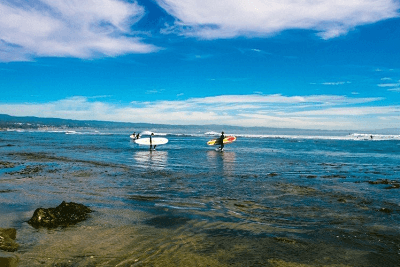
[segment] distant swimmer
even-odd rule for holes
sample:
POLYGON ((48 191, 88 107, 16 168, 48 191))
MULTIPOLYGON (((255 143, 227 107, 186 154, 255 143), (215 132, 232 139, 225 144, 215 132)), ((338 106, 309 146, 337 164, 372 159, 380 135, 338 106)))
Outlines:
POLYGON ((370 136, 371 140, 373 139, 373 135, 370 136))
POLYGON ((218 140, 218 141, 220 144, 219 150, 220 149, 222 152, 224 148, 224 144, 223 141, 225 138, 224 132, 222 131, 221 135, 218 140))

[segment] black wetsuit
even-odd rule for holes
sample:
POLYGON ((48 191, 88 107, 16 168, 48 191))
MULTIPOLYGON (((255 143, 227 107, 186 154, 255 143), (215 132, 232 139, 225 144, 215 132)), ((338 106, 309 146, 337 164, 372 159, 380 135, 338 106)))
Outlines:
POLYGON ((150 135, 150 151, 152 148, 152 135, 150 135))
POLYGON ((223 141, 225 137, 224 133, 223 135, 222 133, 220 137, 219 136, 219 141, 218 141, 220 145, 220 146, 221 151, 224 147, 224 145, 223 141))

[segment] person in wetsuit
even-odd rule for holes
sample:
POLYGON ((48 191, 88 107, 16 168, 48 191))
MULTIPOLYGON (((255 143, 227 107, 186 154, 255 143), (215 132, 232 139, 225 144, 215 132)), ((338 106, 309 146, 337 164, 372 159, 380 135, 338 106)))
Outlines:
POLYGON ((222 151, 224 147, 224 145, 223 141, 225 137, 223 130, 221 134, 221 135, 218 140, 218 142, 220 145, 219 149, 222 151))
MULTIPOLYGON (((154 133, 151 133, 150 138, 150 149, 151 151, 151 147, 153 146, 153 141, 152 137, 154 136, 154 133)), ((154 150, 156 147, 157 146, 154 146, 154 150)))
MULTIPOLYGON (((150 150, 152 150, 152 138, 154 135, 154 133, 151 133, 150 138, 150 150)), ((155 144, 153 147, 153 150, 155 150, 156 146, 155 144)))

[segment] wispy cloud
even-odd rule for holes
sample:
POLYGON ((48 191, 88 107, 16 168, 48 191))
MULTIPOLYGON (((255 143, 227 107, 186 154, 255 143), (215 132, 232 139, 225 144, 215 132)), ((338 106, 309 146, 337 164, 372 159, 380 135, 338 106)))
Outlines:
POLYGON ((146 53, 157 50, 155 46, 145 43, 131 31, 130 27, 144 15, 144 9, 135 2, 131 3, 115 0, 72 0, 66 1, 54 0, 15 1, 9 0, 0 2, 0 61, 25 61, 37 56, 46 56, 90 58, 100 55, 115 56, 127 53, 146 53))
POLYGON ((158 94, 163 92, 165 90, 163 89, 149 89, 151 90, 146 90, 146 92, 144 93, 149 94, 158 94))
POLYGON ((170 101, 139 102, 135 101, 127 105, 119 105, 79 96, 43 104, 36 103, 22 104, 0 104, 0 113, 21 116, 57 117, 70 119, 160 123, 169 124, 220 124, 250 126, 284 127, 291 128, 349 129, 365 129, 391 127, 397 127, 394 121, 386 118, 397 117, 400 111, 400 106, 390 106, 372 105, 372 102, 380 100, 382 98, 361 98, 330 95, 295 96, 269 95, 224 95, 219 96, 170 101))
POLYGON ((387 83, 383 84, 378 84, 379 87, 399 87, 400 85, 400 83, 387 83))
POLYGON ((365 107, 356 107, 334 108, 329 108, 322 110, 301 111, 290 113, 291 115, 322 116, 361 116, 370 115, 387 114, 396 113, 400 112, 400 106, 367 106, 365 107))
POLYGON ((272 0, 268 1, 262 0, 245 1, 241 0, 188 0, 184 1, 178 0, 156 0, 165 10, 176 18, 176 22, 163 32, 168 33, 176 33, 188 36, 194 36, 207 39, 228 38, 239 36, 269 36, 288 29, 304 29, 315 30, 321 38, 328 39, 343 35, 358 26, 376 22, 398 16, 399 2, 394 0, 355 0, 341 1, 333 0, 317 1, 301 0, 297 1, 289 0, 272 0))
POLYGON ((352 82, 325 82, 321 84, 324 85, 339 85, 348 84, 352 82))
POLYGON ((340 85, 348 84, 352 83, 349 81, 343 82, 345 81, 341 81, 337 82, 329 82, 315 83, 311 83, 309 84, 316 85, 329 85, 327 86, 331 85, 335 86, 340 85))

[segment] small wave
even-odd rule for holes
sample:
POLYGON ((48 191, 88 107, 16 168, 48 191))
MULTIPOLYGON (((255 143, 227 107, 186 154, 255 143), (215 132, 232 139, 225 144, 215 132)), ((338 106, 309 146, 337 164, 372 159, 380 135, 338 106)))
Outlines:
POLYGON ((140 134, 140 136, 146 135, 150 135, 155 132, 149 131, 142 131, 140 134))
POLYGON ((5 131, 10 132, 25 132, 25 130, 19 129, 8 129, 5 131))
POLYGON ((220 133, 212 131, 204 133, 204 135, 215 136, 221 135, 220 134, 220 133))
POLYGON ((151 136, 149 135, 153 134, 157 136, 164 136, 173 135, 169 133, 161 133, 153 131, 142 131, 141 133, 140 131, 140 136, 151 136))
POLYGON ((324 135, 323 136, 317 135, 263 135, 241 134, 229 134, 237 137, 248 138, 282 139, 286 139, 299 140, 303 139, 314 140, 343 140, 366 141, 377 141, 400 140, 400 135, 390 135, 368 134, 359 134, 355 133, 344 136, 324 135))
POLYGON ((364 134, 354 133, 350 135, 353 139, 358 140, 400 140, 400 135, 390 135, 372 134, 364 134))
POLYGON ((65 131, 65 134, 72 135, 113 135, 110 133, 106 133, 100 132, 96 130, 97 131, 65 131))

